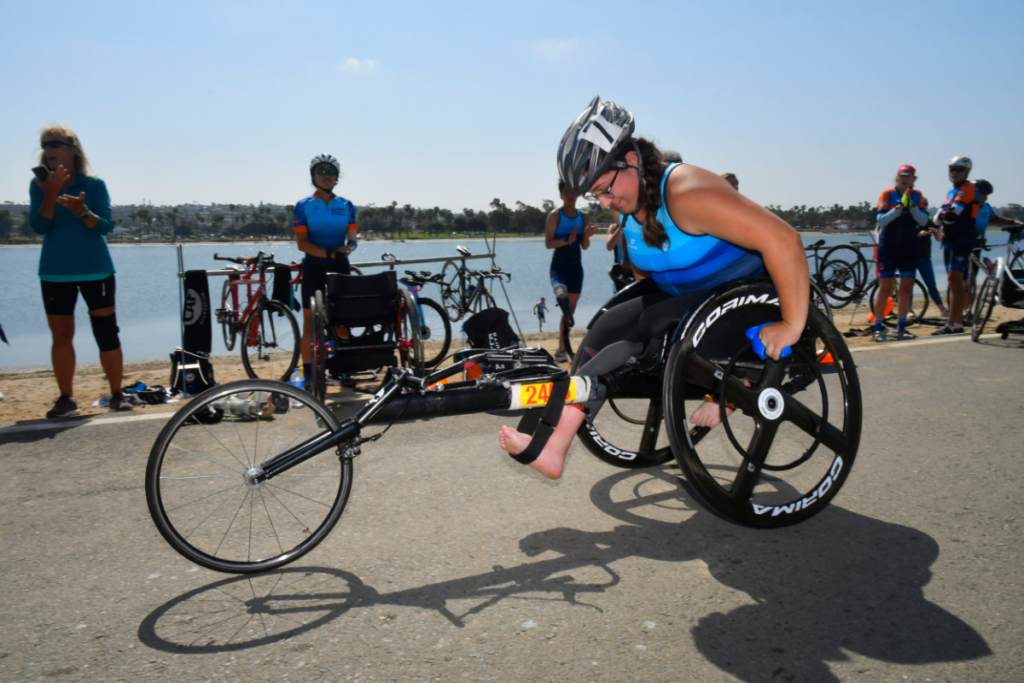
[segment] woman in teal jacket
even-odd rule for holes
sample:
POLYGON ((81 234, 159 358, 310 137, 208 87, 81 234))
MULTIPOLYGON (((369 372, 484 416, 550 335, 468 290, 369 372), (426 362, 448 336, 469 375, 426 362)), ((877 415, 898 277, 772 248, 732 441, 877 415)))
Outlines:
POLYGON ((73 394, 73 382, 76 358, 73 340, 75 329, 74 311, 80 291, 88 306, 92 330, 100 351, 100 360, 109 382, 112 395, 109 403, 110 411, 132 410, 121 393, 123 364, 115 312, 115 269, 104 237, 112 228, 110 199, 104 182, 89 173, 88 162, 79 139, 68 128, 53 126, 43 130, 41 137, 42 153, 40 163, 44 168, 30 186, 30 225, 35 232, 44 236, 39 269, 44 306, 52 336, 51 359, 60 394, 53 408, 45 414, 50 418, 70 416, 79 413, 73 394))

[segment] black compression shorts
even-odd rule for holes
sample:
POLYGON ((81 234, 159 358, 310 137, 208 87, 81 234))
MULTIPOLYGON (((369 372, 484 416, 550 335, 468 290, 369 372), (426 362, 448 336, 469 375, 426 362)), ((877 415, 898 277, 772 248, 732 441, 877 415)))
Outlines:
POLYGON ((47 315, 60 316, 73 316, 77 302, 79 289, 90 311, 112 307, 115 305, 115 276, 112 274, 106 278, 99 280, 68 282, 56 282, 41 280, 41 287, 45 311, 47 315))
POLYGON ((347 275, 351 273, 347 258, 342 262, 331 260, 322 259, 314 261, 307 257, 304 261, 301 288, 302 306, 305 310, 310 308, 310 302, 316 291, 323 291, 326 301, 326 277, 328 273, 338 273, 347 275))

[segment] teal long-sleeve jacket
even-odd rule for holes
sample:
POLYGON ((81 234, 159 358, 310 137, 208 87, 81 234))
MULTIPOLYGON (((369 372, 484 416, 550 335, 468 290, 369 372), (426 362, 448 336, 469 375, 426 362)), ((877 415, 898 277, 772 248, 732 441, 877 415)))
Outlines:
POLYGON ((78 178, 63 194, 75 196, 85 192, 85 206, 100 219, 97 225, 91 229, 71 211, 58 204, 54 208, 53 219, 48 219, 39 215, 44 193, 33 180, 30 186, 30 225, 35 232, 44 236, 38 274, 41 280, 56 282, 90 281, 104 279, 116 271, 104 236, 112 230, 111 202, 103 179, 79 174, 78 178))

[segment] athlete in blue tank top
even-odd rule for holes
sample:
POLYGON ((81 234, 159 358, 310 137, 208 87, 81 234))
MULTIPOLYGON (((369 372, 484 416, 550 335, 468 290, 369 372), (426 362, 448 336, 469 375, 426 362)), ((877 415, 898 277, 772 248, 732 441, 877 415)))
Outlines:
MULTIPOLYGON (((574 363, 574 375, 602 375, 625 365, 631 359, 660 353, 661 338, 705 296, 708 288, 735 278, 767 271, 778 293, 781 321, 761 327, 757 335, 767 355, 778 361, 784 349, 799 341, 807 323, 810 283, 807 261, 799 234, 779 217, 735 191, 725 179, 698 167, 665 163, 658 148, 651 141, 634 137, 635 123, 632 114, 614 102, 601 102, 599 97, 569 126, 558 149, 558 172, 569 190, 629 218, 622 223, 634 272, 657 286, 635 285, 622 300, 599 317, 582 342, 574 363)), ((536 459, 527 464, 550 478, 561 477, 568 447, 585 420, 585 406, 576 404, 564 407, 560 421, 536 459)), ((507 426, 499 432, 499 445, 511 454, 521 454, 532 438, 507 426)), ((689 419, 696 425, 712 428, 720 423, 720 407, 710 401, 693 412, 689 419)), ((598 401, 589 410, 599 409, 598 401)))
MULTIPOLYGON (((570 311, 574 313, 582 290, 583 280, 582 251, 589 248, 590 238, 596 231, 596 227, 591 224, 589 216, 575 207, 577 197, 566 189, 564 183, 559 181, 559 192, 564 206, 551 212, 547 218, 545 247, 554 250, 549 272, 551 283, 557 295, 567 296, 570 311)), ((569 358, 564 347, 564 340, 562 334, 565 322, 560 322, 559 346, 554 359, 559 362, 567 362, 569 358)))
MULTIPOLYGON (((676 227, 665 203, 657 210, 657 217, 664 229, 668 239, 660 248, 644 242, 643 228, 633 214, 626 216, 623 231, 631 260, 635 267, 649 274, 660 290, 674 296, 700 290, 707 290, 730 280, 763 274, 765 264, 757 252, 739 247, 709 234, 698 236, 688 234, 676 227)), ((671 173, 682 164, 672 163, 667 166, 661 178, 660 187, 662 196, 671 173)))

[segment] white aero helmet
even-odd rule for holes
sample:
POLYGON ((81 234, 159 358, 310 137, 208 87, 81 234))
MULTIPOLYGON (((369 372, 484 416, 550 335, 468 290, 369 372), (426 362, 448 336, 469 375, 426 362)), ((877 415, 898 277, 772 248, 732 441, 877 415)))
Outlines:
POLYGON ((559 145, 557 161, 559 176, 574 195, 581 196, 587 192, 596 179, 610 169, 617 155, 625 144, 631 143, 635 126, 633 115, 622 107, 611 101, 601 102, 599 95, 595 97, 588 106, 567 129, 559 145))
POLYGON ((323 154, 314 157, 310 163, 310 170, 314 169, 319 164, 329 164, 335 167, 339 173, 341 172, 340 163, 335 157, 329 154, 323 154))
POLYGON ((972 169, 973 164, 971 159, 966 156, 956 156, 950 161, 949 166, 960 166, 965 168, 969 170, 972 169))

